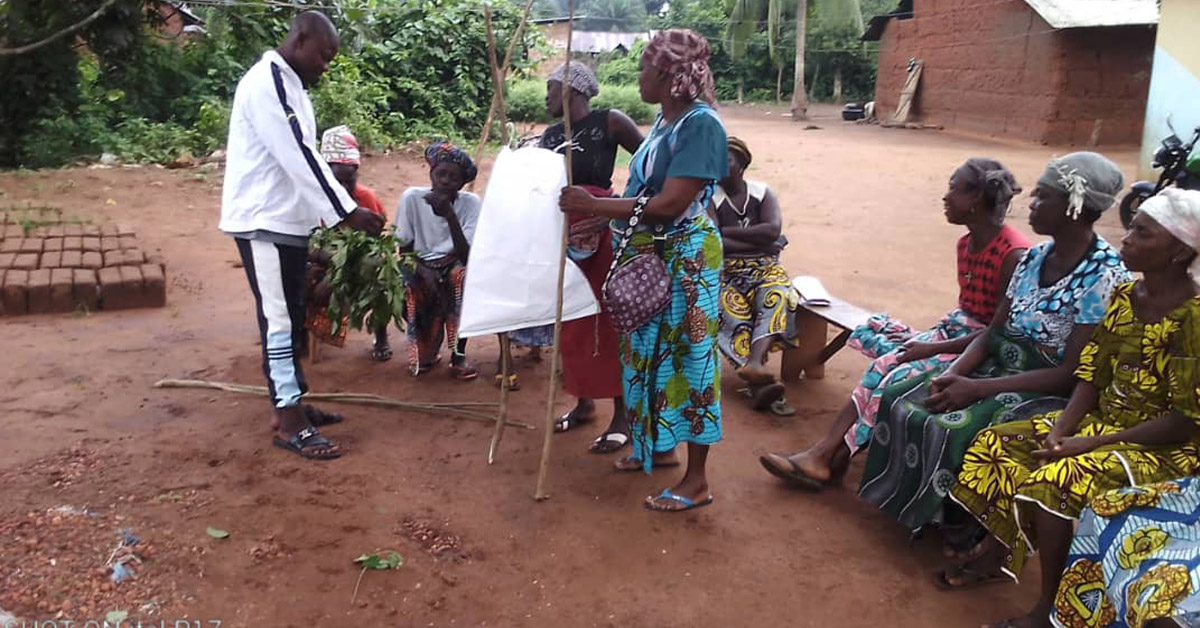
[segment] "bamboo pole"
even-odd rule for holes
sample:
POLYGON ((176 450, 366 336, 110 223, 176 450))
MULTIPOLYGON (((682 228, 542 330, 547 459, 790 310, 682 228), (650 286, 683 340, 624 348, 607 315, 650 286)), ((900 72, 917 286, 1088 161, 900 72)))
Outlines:
MULTIPOLYGON (((554 339, 547 399, 545 432, 535 494, 535 501, 544 501, 550 497, 545 488, 555 424, 555 404, 557 391, 559 370, 557 366, 559 361, 564 293, 564 285, 569 229, 569 221, 564 216, 561 236, 554 339)), ((575 1, 569 0, 566 53, 566 57, 562 84, 562 111, 566 146, 564 151, 567 182, 568 186, 572 185, 572 155, 573 151, 570 109, 570 64, 571 64, 575 1)))
POLYGON ((510 388, 508 380, 512 362, 511 353, 511 345, 508 333, 499 334, 501 357, 501 398, 499 410, 496 419, 495 428, 488 452, 488 465, 493 464, 507 422, 510 388))
MULTIPOLYGON (((465 402, 461 403, 417 402, 406 402, 378 395, 361 393, 306 393, 302 399, 313 401, 322 401, 340 403, 348 403, 396 408, 484 423, 492 423, 496 420, 494 415, 464 408, 480 406, 495 407, 494 403, 465 402)), ((269 392, 266 387, 200 380, 187 380, 165 379, 154 383, 155 388, 209 389, 256 396, 268 396, 269 392)), ((536 425, 517 421, 507 421, 506 424, 528 430, 537 430, 536 425)))
MULTIPOLYGON (((510 41, 502 64, 499 70, 500 88, 495 87, 496 77, 494 35, 490 17, 490 5, 484 5, 489 47, 488 60, 493 72, 494 95, 474 155, 474 159, 477 164, 481 158, 491 131, 491 127, 497 111, 503 109, 503 84, 510 66, 513 54, 517 43, 521 41, 524 30, 527 24, 530 12, 535 0, 528 0, 523 11, 522 18, 514 35, 510 41)), ((470 191, 474 190, 474 181, 467 187, 470 191)))

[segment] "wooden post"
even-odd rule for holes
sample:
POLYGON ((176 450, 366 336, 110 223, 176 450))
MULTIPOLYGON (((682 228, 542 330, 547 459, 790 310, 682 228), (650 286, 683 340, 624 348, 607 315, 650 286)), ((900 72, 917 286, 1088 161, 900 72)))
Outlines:
MULTIPOLYGON (((502 65, 497 69, 495 65, 495 58, 494 33, 491 21, 490 5, 484 4, 485 23, 487 28, 488 58, 493 78, 494 94, 481 134, 474 156, 474 162, 479 163, 489 137, 492 123, 499 111, 503 112, 503 86, 516 44, 520 42, 532 7, 535 0, 528 0, 524 8, 521 20, 513 37, 510 41, 502 65)), ((471 181, 467 189, 473 192, 475 182, 471 181)), ((501 112, 501 120, 506 119, 505 115, 501 112)))
POLYGON ((501 358, 501 399, 495 427, 488 454, 488 465, 493 463, 507 423, 509 393, 510 393, 508 380, 511 369, 511 344, 507 332, 499 335, 501 358))
MULTIPOLYGON (((561 335, 565 271, 569 230, 569 221, 564 217, 561 237, 554 339, 547 399, 545 432, 534 500, 543 501, 550 497, 545 488, 556 416, 555 404, 558 382, 558 367, 561 335)), ((572 158, 573 148, 571 144, 572 134, 570 112, 570 68, 572 52, 573 22, 575 4, 574 0, 569 0, 566 57, 562 87, 562 93, 564 133, 567 143, 564 151, 567 180, 568 186, 572 185, 572 158)))

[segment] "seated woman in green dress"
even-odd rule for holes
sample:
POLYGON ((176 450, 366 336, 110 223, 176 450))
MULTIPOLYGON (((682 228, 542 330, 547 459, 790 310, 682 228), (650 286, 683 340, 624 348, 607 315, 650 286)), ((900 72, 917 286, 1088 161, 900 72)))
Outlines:
POLYGON ((974 559, 940 573, 939 582, 948 587, 962 587, 1005 576, 1017 579, 1030 552, 1041 552, 1042 594, 1029 615, 1000 625, 1007 626, 1047 627, 1072 537, 1073 523, 1094 496, 1113 489, 1159 482, 1195 473, 1200 466, 1195 438, 1200 417, 1200 299, 1188 268, 1197 266, 1197 239, 1200 235, 1200 192, 1171 191, 1145 202, 1122 241, 1121 256, 1129 269, 1142 273, 1142 279, 1118 286, 1104 319, 1081 352, 1074 391, 1066 409, 990 428, 980 433, 970 447, 950 496, 991 532, 974 559))
POLYGON ((860 497, 914 531, 933 523, 956 524, 957 509, 943 509, 971 440, 985 427, 1029 417, 1064 407, 1074 382, 1074 373, 1081 350, 1103 318, 1114 288, 1130 278, 1115 249, 1094 231, 1094 224, 1113 203, 1124 179, 1118 167, 1100 154, 1080 151, 1052 161, 1038 181, 1031 200, 1029 221, 1034 232, 1053 238, 1030 249, 1015 270, 1006 295, 987 331, 977 336, 959 358, 946 368, 888 386, 882 396, 859 492, 860 497))

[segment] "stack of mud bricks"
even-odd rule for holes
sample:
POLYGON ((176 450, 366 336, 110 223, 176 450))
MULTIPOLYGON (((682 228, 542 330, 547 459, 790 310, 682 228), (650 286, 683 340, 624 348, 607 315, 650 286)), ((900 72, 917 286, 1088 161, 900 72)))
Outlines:
POLYGON ((35 228, 15 222, 7 212, 0 212, 0 316, 157 307, 165 306, 165 266, 157 255, 148 256, 143 252, 133 231, 124 226, 68 223, 40 224, 35 228))

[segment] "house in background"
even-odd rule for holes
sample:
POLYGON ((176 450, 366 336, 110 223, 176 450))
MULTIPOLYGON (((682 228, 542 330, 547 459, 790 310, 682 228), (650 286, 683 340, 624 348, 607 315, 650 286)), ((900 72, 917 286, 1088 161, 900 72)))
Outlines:
POLYGON ((1200 23, 1200 0, 1162 0, 1161 7, 1162 14, 1153 54, 1153 69, 1146 110, 1139 167, 1140 176, 1147 179, 1157 178, 1150 166, 1153 155, 1164 137, 1169 134, 1168 119, 1184 141, 1188 140, 1194 128, 1200 124, 1200 40, 1196 28, 1200 23))
POLYGON ((653 35, 655 31, 645 32, 591 31, 574 31, 572 38, 572 49, 580 53, 585 53, 594 56, 606 53, 613 53, 628 54, 638 41, 646 41, 653 35))
MULTIPOLYGON (((862 39, 880 42, 875 98, 877 116, 885 121, 897 108, 910 60, 921 60, 924 67, 912 106, 916 119, 962 132, 1007 137, 1053 145, 1134 144, 1141 141, 1158 16, 1157 0, 901 0, 896 12, 872 18, 862 39)), ((1200 4, 1200 0, 1174 0, 1181 4, 1200 4)))
POLYGON ((186 2, 170 0, 156 3, 156 10, 161 21, 161 25, 158 30, 163 39, 186 40, 206 34, 204 20, 191 11, 186 2))
MULTIPOLYGON (((601 54, 614 52, 627 55, 637 41, 646 40, 653 35, 655 31, 641 32, 593 31, 572 30, 571 35, 573 53, 586 54, 594 58, 601 54)), ((530 20, 532 24, 540 27, 553 52, 547 57, 533 57, 539 61, 534 73, 540 76, 546 76, 560 64, 566 49, 570 18, 565 17, 530 20)), ((587 19, 586 16, 576 16, 575 20, 577 28, 579 21, 587 19)))

